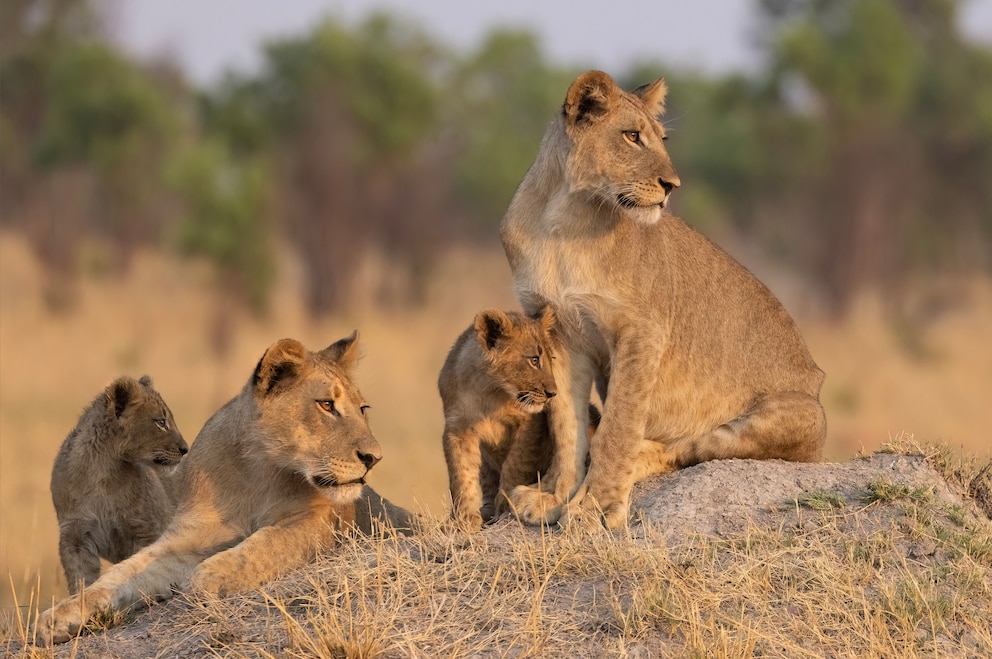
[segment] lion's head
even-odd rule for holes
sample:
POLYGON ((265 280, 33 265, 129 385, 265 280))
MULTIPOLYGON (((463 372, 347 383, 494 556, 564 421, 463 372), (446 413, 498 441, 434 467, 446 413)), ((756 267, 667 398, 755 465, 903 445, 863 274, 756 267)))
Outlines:
POLYGON ((673 190, 681 185, 663 142, 666 138, 665 128, 657 119, 663 113, 667 88, 664 80, 660 79, 629 92, 620 89, 609 75, 600 71, 589 71, 579 76, 569 88, 562 109, 565 131, 572 143, 564 164, 571 191, 586 193, 608 208, 614 208, 636 221, 648 224, 657 222, 673 190))
POLYGON ((357 331, 349 337, 338 341, 319 352, 311 352, 295 339, 282 339, 268 348, 257 365, 250 383, 259 414, 258 428, 264 435, 264 446, 270 460, 281 467, 296 473, 326 496, 340 502, 350 502, 359 499, 367 472, 382 458, 380 446, 369 428, 367 413, 369 407, 351 378, 358 359, 357 331))
POLYGON ((530 318, 518 312, 504 312, 498 309, 486 309, 478 313, 475 320, 475 333, 491 377, 528 412, 534 413, 542 411, 546 403, 556 395, 556 385, 551 366, 551 332, 555 322, 554 313, 546 307, 539 318, 530 318))
POLYGON ((113 415, 120 427, 124 440, 119 446, 122 458, 133 462, 169 466, 177 464, 188 451, 188 446, 177 427, 171 411, 157 391, 153 388, 151 378, 145 374, 139 381, 126 375, 118 378, 108 385, 104 393, 107 413, 113 415))

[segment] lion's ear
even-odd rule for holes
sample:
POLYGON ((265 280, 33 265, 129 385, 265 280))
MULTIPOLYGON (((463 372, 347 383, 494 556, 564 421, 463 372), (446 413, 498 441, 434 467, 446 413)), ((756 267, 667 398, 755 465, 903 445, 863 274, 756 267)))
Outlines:
POLYGON ((550 305, 546 305, 537 317, 541 325, 542 329, 545 333, 550 335, 554 329, 557 322, 556 314, 550 305))
POLYGON ((132 378, 128 376, 122 376, 113 381, 106 389, 105 393, 107 401, 108 409, 113 410, 115 417, 120 418, 128 406, 136 397, 140 395, 140 385, 132 378))
POLYGON ((360 357, 360 353, 358 339, 358 332, 356 329, 351 335, 335 342, 323 350, 320 354, 331 361, 336 363, 349 373, 354 369, 358 362, 360 357))
POLYGON ((601 71, 593 70, 582 74, 572 83, 567 92, 566 97, 562 110, 570 126, 594 122, 607 113, 618 96, 620 91, 613 79, 607 74, 601 71))
POLYGON ((281 339, 269 347, 263 355, 255 369, 253 376, 253 383, 257 391, 263 394, 269 393, 277 385, 284 380, 295 376, 307 358, 307 350, 300 342, 293 339, 281 339))
POLYGON ((507 334, 512 328, 512 321, 504 312, 498 309, 485 309, 477 314, 475 321, 476 336, 480 346, 487 350, 492 350, 498 340, 507 334))
POLYGON ((666 107, 667 85, 664 78, 660 78, 653 82, 640 86, 632 92, 641 99, 655 116, 660 116, 664 114, 666 107))

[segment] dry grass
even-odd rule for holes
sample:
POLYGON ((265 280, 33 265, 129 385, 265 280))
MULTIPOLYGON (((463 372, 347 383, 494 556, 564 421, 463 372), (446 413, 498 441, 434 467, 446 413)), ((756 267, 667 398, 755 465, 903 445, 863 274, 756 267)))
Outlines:
MULTIPOLYGON (((735 538, 694 537, 681 546, 667 547, 660 530, 645 521, 622 533, 594 535, 522 528, 512 521, 470 537, 437 525, 414 538, 349 539, 335 555, 257 593, 223 599, 172 602, 167 616, 148 622, 138 638, 157 637, 156 656, 293 657, 461 657, 684 656, 693 657, 988 656, 992 651, 992 526, 968 513, 957 523, 947 504, 907 491, 866 502, 874 487, 866 484, 863 500, 805 512, 796 523, 751 527, 735 538)), ((34 649, 33 657, 68 656, 83 649, 34 649)))
MULTIPOLYGON (((455 252, 439 265, 427 308, 384 311, 369 305, 332 318, 311 322, 300 305, 299 276, 286 266, 268 318, 238 317, 229 350, 222 359, 210 353, 206 339, 212 303, 207 268, 141 254, 129 279, 87 276, 75 293, 80 303, 72 314, 54 316, 41 304, 41 273, 20 238, 2 232, 0 242, 0 573, 10 585, 0 589, 0 602, 8 637, 17 638, 17 621, 66 592, 57 556, 57 528, 47 486, 51 465, 61 441, 90 399, 116 375, 150 373, 189 440, 212 412, 239 390, 258 356, 275 339, 291 335, 316 348, 359 328, 367 355, 359 370, 360 385, 373 406, 373 426, 387 457, 373 472, 372 485, 398 503, 439 517, 446 506, 446 476, 440 446, 442 415, 434 380, 452 340, 481 306, 516 307, 505 262, 499 252, 455 252)), ((348 558, 314 573, 313 598, 327 597, 327 606, 297 605, 290 599, 238 604, 272 616, 271 630, 299 655, 350 656, 402 654, 429 636, 437 639, 417 652, 457 656, 494 646, 512 655, 546 654, 550 643, 595 640, 610 654, 634 654, 647 643, 679 643, 721 654, 788 653, 810 636, 833 654, 855 654, 855 636, 884 646, 934 654, 949 616, 963 629, 972 624, 932 602, 933 584, 914 584, 893 555, 884 560, 894 577, 858 597, 847 557, 826 536, 792 536, 799 555, 785 547, 762 557, 706 543, 671 556, 634 537, 575 549, 562 535, 526 536, 501 568, 503 557, 456 547, 436 533, 414 552, 405 540, 375 548, 355 544, 348 558), (795 593, 771 578, 785 567, 766 567, 765 584, 753 571, 777 555, 801 573, 819 555, 819 577, 840 600, 791 606, 795 593), (927 610, 932 637, 907 639, 904 625, 881 627, 884 607, 927 610), (719 590, 724 571, 752 590, 753 600, 719 590), (377 557, 371 564, 395 563, 395 578, 387 579, 367 565, 369 550, 377 557), (412 602, 428 606, 430 626, 417 631, 409 616, 424 615, 412 602), (354 639, 318 652, 305 644, 325 638, 354 639), (582 565, 597 577, 594 585, 578 585, 572 572, 582 565), (768 604, 757 618, 748 613, 763 594, 768 604), (857 631, 829 644, 830 632, 848 628, 857 631), (575 602, 567 616, 547 602, 575 602), (927 595, 913 606, 898 604, 914 593, 927 595), (329 583, 351 583, 345 596, 329 583), (492 592, 498 611, 482 603, 492 592), (435 546, 434 559, 416 558, 435 546)), ((992 288, 977 282, 964 295, 971 303, 929 323, 920 335, 935 350, 925 359, 906 355, 869 300, 854 319, 838 326, 798 317, 814 356, 828 374, 823 396, 830 421, 827 457, 846 460, 857 448, 872 449, 904 429, 963 448, 942 457, 950 481, 961 455, 987 456, 987 385, 992 362, 986 329, 992 325, 992 288)), ((843 519, 866 504, 835 505, 825 492, 820 513, 843 519)), ((922 516, 928 504, 908 498, 883 505, 915 505, 922 516)), ((957 538, 981 556, 982 541, 957 538)), ((972 633, 980 644, 988 642, 987 628, 972 633)), ((761 549, 763 533, 755 532, 754 544, 761 549)))

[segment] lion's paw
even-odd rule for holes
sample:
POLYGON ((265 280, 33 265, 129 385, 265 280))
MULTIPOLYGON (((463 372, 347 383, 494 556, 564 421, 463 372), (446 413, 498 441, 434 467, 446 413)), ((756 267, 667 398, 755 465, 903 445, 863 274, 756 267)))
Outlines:
POLYGON ((226 570, 222 569, 219 565, 210 563, 210 558, 199 565, 190 577, 190 591, 200 595, 211 595, 223 597, 230 593, 243 589, 238 587, 237 580, 226 570))
POLYGON ((592 532, 600 531, 604 529, 616 529, 626 527, 628 520, 628 508, 623 502, 616 502, 603 507, 592 497, 587 496, 581 499, 575 498, 565 506, 559 523, 563 527, 567 527, 592 532))
POLYGON ((559 520, 562 509, 562 504, 553 494, 531 486, 520 485, 514 488, 509 495, 509 506, 519 520, 529 525, 551 524, 559 520))
POLYGON ((484 523, 482 514, 478 511, 458 511, 453 516, 452 521, 456 529, 466 532, 473 533, 480 531, 484 523))
POLYGON ((63 643, 75 637, 84 623, 82 605, 77 596, 72 596, 40 614, 36 624, 36 642, 43 645, 50 645, 63 643))

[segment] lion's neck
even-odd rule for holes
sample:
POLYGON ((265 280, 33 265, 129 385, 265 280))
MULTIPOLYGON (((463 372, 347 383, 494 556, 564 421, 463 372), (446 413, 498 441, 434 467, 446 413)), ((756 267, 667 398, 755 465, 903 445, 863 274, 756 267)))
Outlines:
POLYGON ((614 228, 616 219, 587 191, 572 189, 567 172, 567 158, 572 148, 571 139, 566 133, 563 119, 558 118, 548 128, 534 162, 520 184, 503 219, 501 230, 503 241, 512 265, 515 252, 530 239, 555 233, 560 239, 567 236, 584 237, 601 236, 614 228))

